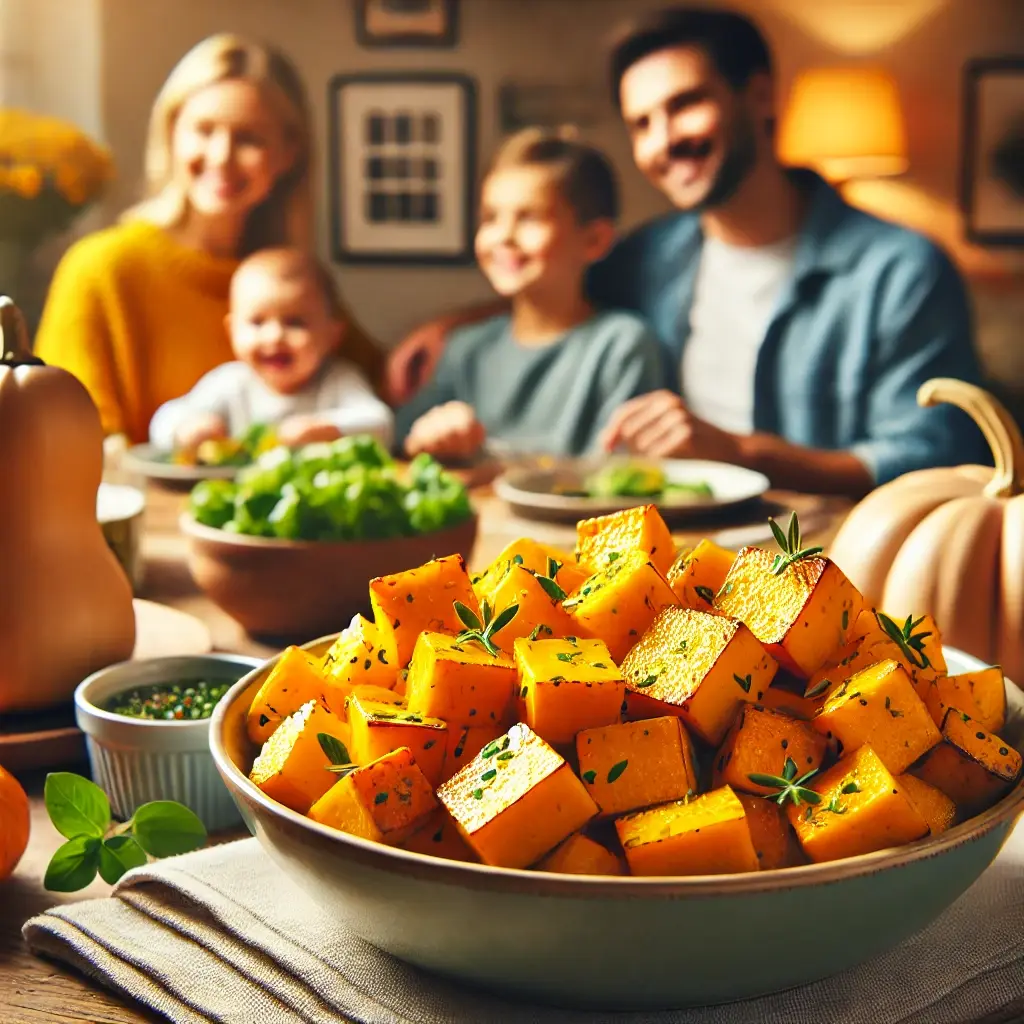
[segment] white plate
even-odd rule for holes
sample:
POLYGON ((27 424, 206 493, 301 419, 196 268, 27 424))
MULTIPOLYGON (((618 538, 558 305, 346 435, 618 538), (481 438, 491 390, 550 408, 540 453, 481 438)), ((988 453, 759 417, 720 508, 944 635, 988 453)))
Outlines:
POLYGON ((124 454, 122 466, 124 470, 152 479, 171 482, 190 483, 211 479, 233 479, 242 466, 200 466, 178 465, 170 461, 170 453, 161 450, 150 444, 138 444, 127 449, 124 454))
POLYGON ((700 514, 733 506, 760 497, 769 489, 769 479, 761 473, 725 463, 703 460, 652 460, 625 455, 565 460, 541 457, 509 467, 494 483, 495 493, 509 504, 517 514, 530 518, 575 520, 609 513, 645 503, 653 503, 663 512, 677 517, 683 514, 700 514), (608 497, 583 497, 558 493, 560 488, 579 489, 590 474, 609 465, 629 463, 660 466, 669 482, 677 484, 706 482, 712 490, 712 497, 673 492, 650 498, 630 496, 608 497))

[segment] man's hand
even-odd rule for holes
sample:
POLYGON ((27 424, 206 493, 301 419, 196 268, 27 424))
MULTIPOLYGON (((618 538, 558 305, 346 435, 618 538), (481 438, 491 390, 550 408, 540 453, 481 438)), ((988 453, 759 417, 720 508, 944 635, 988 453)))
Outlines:
POLYGON ((450 326, 448 320, 437 319, 412 330, 389 355, 385 371, 384 385, 386 398, 394 407, 410 400, 425 382, 429 380, 443 351, 450 326))
POLYGON ((738 464, 741 460, 740 442, 737 437, 693 416, 679 395, 670 391, 661 390, 631 399, 616 410, 601 436, 602 447, 609 452, 621 444, 634 453, 655 457, 696 458, 738 464))
POLYGON ((203 441, 227 438, 227 424, 223 418, 218 415, 210 413, 205 413, 196 416, 182 424, 175 433, 175 443, 179 449, 185 452, 194 452, 203 441))
POLYGON ((340 430, 327 419, 314 415, 292 415, 281 422, 276 429, 276 438, 278 443, 290 447, 299 447, 306 444, 336 440, 342 436, 340 430))
POLYGON ((461 461, 471 458, 478 453, 486 438, 486 432, 476 417, 474 409, 468 404, 461 402, 449 402, 428 411, 414 423, 405 441, 405 452, 411 458, 423 451, 441 460, 461 461))

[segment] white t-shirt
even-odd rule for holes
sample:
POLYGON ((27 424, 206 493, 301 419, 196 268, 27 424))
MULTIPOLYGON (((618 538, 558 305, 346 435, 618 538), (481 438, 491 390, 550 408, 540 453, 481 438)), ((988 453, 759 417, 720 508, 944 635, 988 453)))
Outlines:
POLYGON ((690 316, 690 333, 683 350, 681 366, 682 395, 693 415, 731 433, 748 434, 753 430, 754 381, 758 353, 779 296, 792 271, 797 245, 797 236, 776 243, 755 247, 739 247, 705 237, 690 316))
POLYGON ((377 397, 361 372, 353 365, 333 358, 327 362, 308 385, 294 394, 284 394, 271 390, 248 364, 241 362, 225 363, 204 375, 186 395, 166 403, 157 410, 150 423, 150 441, 157 449, 172 450, 176 432, 181 425, 198 414, 209 413, 221 416, 227 423, 229 437, 239 437, 254 424, 275 424, 292 415, 320 415, 330 420, 343 435, 371 434, 390 447, 393 433, 393 415, 388 406, 377 397))

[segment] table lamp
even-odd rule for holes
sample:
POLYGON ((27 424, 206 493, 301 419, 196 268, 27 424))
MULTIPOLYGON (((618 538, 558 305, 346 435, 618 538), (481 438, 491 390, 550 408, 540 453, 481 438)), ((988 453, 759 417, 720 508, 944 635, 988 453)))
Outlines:
POLYGON ((778 130, 777 145, 779 158, 784 164, 813 167, 834 183, 841 184, 853 179, 897 175, 905 171, 908 165, 905 128, 897 86, 891 75, 882 69, 869 67, 831 67, 805 70, 796 77, 778 130))

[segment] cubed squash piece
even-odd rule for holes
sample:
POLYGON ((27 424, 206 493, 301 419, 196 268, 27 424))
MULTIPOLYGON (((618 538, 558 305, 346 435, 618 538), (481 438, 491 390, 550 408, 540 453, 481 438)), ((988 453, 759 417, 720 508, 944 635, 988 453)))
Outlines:
POLYGON ((457 600, 478 614, 479 606, 461 555, 452 555, 433 560, 417 568, 371 580, 369 584, 371 604, 380 638, 387 648, 396 652, 398 669, 410 662, 419 634, 426 632, 458 634, 464 627, 453 605, 457 600))
POLYGON ((447 781, 476 757, 479 752, 489 743, 503 735, 505 728, 496 724, 484 726, 464 726, 448 728, 447 741, 442 781, 447 781))
POLYGON ((253 700, 247 716, 247 734, 254 743, 262 744, 267 740, 281 722, 309 701, 323 699, 325 688, 325 678, 318 658, 307 651, 295 646, 288 646, 280 655, 253 700))
POLYGON ((489 865, 522 869, 535 862, 596 815, 598 808, 564 759, 525 724, 516 724, 501 739, 485 747, 473 761, 437 790, 437 795, 480 860, 489 865))
POLYGON ((348 703, 348 720, 351 732, 350 753, 354 762, 361 765, 367 764, 400 747, 408 748, 416 763, 434 787, 442 781, 448 730, 447 723, 439 719, 426 717, 398 706, 350 697, 348 703))
POLYGON ((909 773, 897 776, 897 783, 905 792, 907 796, 928 824, 930 834, 937 835, 947 830, 955 821, 957 812, 955 803, 940 790, 926 783, 909 773))
POLYGON ((796 680, 790 675, 779 672, 758 702, 766 707, 806 722, 812 721, 824 705, 829 691, 839 684, 840 678, 826 686, 812 696, 806 696, 807 693, 814 693, 808 681, 796 680))
POLYGON ((266 742, 252 765, 250 778, 267 796, 303 814, 335 783, 336 777, 328 769, 332 763, 320 739, 320 733, 337 739, 345 749, 349 742, 349 727, 317 701, 309 701, 282 722, 266 742))
POLYGON ((940 733, 905 671, 892 659, 876 663, 852 675, 830 694, 812 726, 821 733, 838 739, 845 751, 853 751, 867 742, 892 774, 900 774, 941 740, 940 733))
POLYGON ((615 825, 632 874, 645 876, 704 875, 758 871, 759 865, 743 805, 729 786, 693 798, 675 801, 626 815, 616 820, 615 825))
POLYGON ((581 731, 575 740, 580 775, 599 807, 601 817, 608 817, 694 795, 698 792, 698 775, 691 741, 680 720, 673 715, 581 731))
POLYGON ((438 806, 432 787, 407 748, 402 747, 350 772, 337 781, 309 810, 309 817, 313 820, 365 839, 396 846, 414 833, 438 806))
POLYGON ((342 631, 323 657, 322 670, 327 682, 323 699, 335 713, 340 713, 345 701, 355 686, 373 686, 387 690, 393 689, 397 680, 397 655, 384 644, 374 622, 358 614, 346 629, 342 631))
POLYGON ((346 698, 342 713, 337 716, 347 721, 348 712, 347 707, 350 697, 356 697, 362 700, 382 704, 387 704, 400 707, 404 705, 404 697, 395 690, 391 690, 370 684, 356 684, 346 698))
POLYGON ((406 684, 406 703, 409 710, 423 716, 442 719, 452 728, 459 726, 489 726, 503 724, 511 702, 516 682, 516 670, 512 658, 505 653, 491 654, 480 642, 469 640, 458 641, 455 637, 433 632, 423 632, 417 641, 406 684))
POLYGON ((493 589, 491 597, 484 600, 498 612, 515 605, 518 609, 511 621, 493 634, 493 642, 502 650, 511 654, 516 640, 527 637, 559 637, 572 634, 576 628, 573 620, 561 604, 566 594, 556 583, 541 580, 534 572, 513 563, 508 571, 493 589))
POLYGON ((605 640, 614 662, 619 665, 662 608, 676 605, 676 599, 664 578, 649 560, 645 552, 634 550, 614 559, 591 577, 563 603, 576 623, 575 634, 605 640))
POLYGON ((998 801, 1013 785, 1021 775, 1022 759, 1020 753, 1001 738, 986 731, 965 713, 951 707, 944 715, 941 730, 941 741, 911 773, 940 790, 954 801, 960 818, 973 816, 998 801))
POLYGON ((692 549, 681 553, 669 569, 667 579, 681 605, 693 609, 707 611, 714 607, 715 596, 724 583, 736 553, 719 546, 709 539, 703 539, 692 549))
POLYGON ((825 737, 816 731, 807 723, 760 705, 747 704, 742 706, 714 761, 713 783, 716 787, 728 784, 735 790, 762 796, 771 794, 773 789, 752 780, 751 775, 782 776, 788 759, 793 762, 799 775, 820 768, 825 758, 827 746, 825 737))
POLYGON ((775 800, 758 797, 737 791, 737 796, 744 808, 752 840, 761 870, 773 870, 797 865, 803 862, 802 852, 784 812, 775 800))
POLYGON ((851 626, 861 611, 864 598, 832 560, 818 556, 803 558, 788 565, 776 576, 772 571, 775 555, 760 547, 745 547, 739 552, 716 599, 716 606, 723 612, 744 622, 780 665, 799 677, 808 678, 822 666, 830 655, 848 640, 851 626))
POLYGON ((611 560, 620 558, 632 552, 642 552, 664 577, 675 559, 675 546, 669 529, 655 505, 645 504, 598 517, 580 521, 577 525, 576 557, 579 564, 596 572, 608 565, 611 560))
POLYGON ((443 808, 439 806, 411 836, 400 844, 401 848, 410 851, 462 862, 477 862, 477 857, 472 849, 461 836, 455 823, 443 808))
POLYGON ((787 815, 806 854, 815 862, 830 861, 906 844, 928 834, 927 822, 872 748, 866 744, 847 754, 829 770, 808 782, 806 787, 820 795, 819 803, 787 804, 787 815))
POLYGON ((511 565, 518 565, 535 573, 547 576, 552 562, 559 564, 554 579, 566 593, 572 593, 591 573, 577 564, 573 553, 526 537, 511 542, 494 560, 480 576, 473 578, 473 586, 479 598, 488 600, 493 607, 503 607, 502 602, 495 600, 494 592, 511 565))
POLYGON ((580 833, 573 833, 550 853, 537 863, 536 869, 542 871, 567 874, 592 875, 624 875, 623 864, 615 854, 593 839, 580 833))
POLYGON ((567 637, 550 640, 516 639, 514 654, 519 680, 519 697, 524 704, 526 722, 532 730, 553 746, 570 745, 581 730, 619 723, 625 687, 621 671, 615 664, 605 643, 601 640, 567 637))
POLYGON ((1006 693, 1003 673, 1001 667, 993 666, 978 671, 950 676, 940 675, 931 680, 924 689, 923 695, 926 705, 936 724, 941 724, 948 708, 955 708, 977 721, 981 728, 992 733, 997 733, 1004 727, 1006 714, 1006 693))
POLYGON ((715 747, 721 742, 742 703, 760 701, 776 672, 777 664, 742 622, 717 614, 676 607, 665 608, 622 663, 627 693, 627 717, 633 719, 677 714, 697 736, 715 747))

